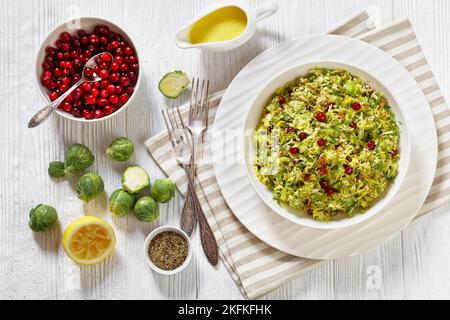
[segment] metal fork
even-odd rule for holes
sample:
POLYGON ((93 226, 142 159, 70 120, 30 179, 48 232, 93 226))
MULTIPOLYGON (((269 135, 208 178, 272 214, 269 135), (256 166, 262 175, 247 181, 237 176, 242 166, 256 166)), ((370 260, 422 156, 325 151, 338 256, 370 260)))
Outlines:
POLYGON ((162 110, 163 117, 169 136, 172 145, 173 155, 177 162, 185 171, 186 175, 188 178, 188 187, 181 215, 181 229, 187 233, 190 236, 197 221, 196 209, 200 206, 197 196, 195 192, 194 183, 191 176, 190 169, 192 151, 191 144, 190 134, 187 130, 182 119, 181 114, 178 107, 176 107, 176 113, 173 109, 171 113, 168 111, 162 110))
POLYGON ((203 249, 208 260, 213 266, 217 265, 218 259, 218 250, 216 241, 202 209, 195 190, 194 179, 192 177, 191 163, 192 155, 192 141, 189 137, 188 131, 183 121, 178 107, 176 107, 176 112, 172 110, 172 116, 166 111, 162 111, 164 120, 168 131, 173 150, 174 156, 177 161, 184 169, 188 178, 188 188, 182 213, 181 226, 184 231, 190 234, 198 218, 200 225, 200 236, 203 249))
MULTIPOLYGON (((192 181, 195 181, 196 173, 196 158, 197 146, 201 144, 204 132, 206 129, 208 124, 209 102, 209 80, 203 80, 200 87, 200 80, 197 78, 193 78, 192 83, 192 89, 190 101, 188 128, 192 136, 192 142, 191 147, 192 151, 190 171, 192 181)), ((216 265, 218 260, 218 250, 216 240, 202 209, 196 212, 198 213, 197 217, 199 222, 202 247, 208 260, 212 265, 216 265)))

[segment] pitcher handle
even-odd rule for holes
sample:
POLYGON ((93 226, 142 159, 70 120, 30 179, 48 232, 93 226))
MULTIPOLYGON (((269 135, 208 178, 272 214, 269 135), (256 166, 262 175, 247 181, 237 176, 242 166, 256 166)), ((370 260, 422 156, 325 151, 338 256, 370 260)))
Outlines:
POLYGON ((272 1, 262 5, 255 9, 255 14, 258 22, 272 15, 278 11, 279 7, 278 2, 276 1, 272 1))

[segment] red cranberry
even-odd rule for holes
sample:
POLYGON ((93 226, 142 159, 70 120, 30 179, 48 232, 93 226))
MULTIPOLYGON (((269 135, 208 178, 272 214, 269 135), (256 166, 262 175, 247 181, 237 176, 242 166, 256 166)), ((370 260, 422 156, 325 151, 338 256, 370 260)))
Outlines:
POLYGON ((109 97, 109 101, 110 103, 115 105, 116 104, 119 102, 119 97, 116 95, 114 94, 109 97))
POLYGON ((109 75, 109 74, 108 70, 103 69, 103 71, 102 69, 99 73, 100 78, 103 79, 108 79, 109 75))
POLYGON ((326 115, 324 112, 320 111, 316 113, 315 117, 317 121, 321 122, 325 122, 327 120, 326 115))
MULTIPOLYGON (((100 39, 100 43, 103 45, 107 45, 108 41, 108 38, 105 36, 101 36, 100 39)), ((101 50, 101 51, 105 51, 103 50, 105 49, 101 50)))
POLYGON ((55 68, 53 71, 53 75, 57 78, 59 78, 62 74, 62 70, 59 68, 55 68))
POLYGON ((111 65, 111 70, 116 72, 117 71, 120 69, 120 65, 116 62, 113 62, 111 65))
POLYGON ((60 40, 64 42, 70 42, 72 39, 72 37, 69 32, 62 32, 60 35, 60 40))
POLYGON ((72 104, 69 102, 65 101, 62 103, 62 107, 64 111, 69 112, 72 110, 72 104))
POLYGON ((290 126, 286 129, 287 134, 288 133, 296 131, 296 129, 290 126))
POLYGON ((72 78, 73 82, 76 83, 81 79, 81 76, 78 74, 74 74, 72 78))
POLYGON ((110 81, 106 79, 102 80, 101 81, 101 88, 105 89, 110 83, 110 81))
POLYGON ((321 187, 325 189, 329 187, 329 185, 328 180, 324 179, 321 179, 319 183, 321 187))
POLYGON ((108 114, 112 114, 115 110, 115 109, 112 105, 108 105, 104 107, 104 110, 105 114, 110 115, 108 114))
POLYGON ((56 92, 51 92, 49 95, 49 97, 51 101, 55 101, 59 96, 60 95, 56 92))
POLYGON ((98 89, 94 87, 93 89, 92 87, 91 94, 96 97, 99 95, 99 90, 98 89))
POLYGON ((101 82, 97 81, 92 83, 92 87, 95 88, 99 89, 101 86, 101 82))
POLYGON ((376 148, 376 144, 374 140, 369 140, 367 144, 368 149, 370 150, 374 150, 376 148))
POLYGON ((71 79, 68 77, 64 77, 62 80, 63 84, 70 85, 71 83, 71 79))
POLYGON ((320 165, 318 169, 321 175, 324 176, 328 175, 328 170, 326 166, 327 165, 320 165))
POLYGON ((119 42, 117 41, 113 41, 109 43, 110 48, 109 50, 115 49, 119 48, 119 42))
POLYGON ((108 84, 110 85, 106 86, 106 91, 109 93, 114 93, 115 90, 115 86, 112 84, 108 84))
POLYGON ((119 99, 120 103, 125 104, 129 99, 129 98, 128 94, 124 93, 125 94, 121 94, 119 99))
POLYGON ((131 56, 127 57, 129 58, 129 63, 131 64, 135 64, 137 63, 137 59, 136 56, 131 56))
POLYGON ((100 98, 99 100, 98 98, 97 104, 98 106, 103 107, 107 105, 108 105, 109 102, 108 99, 104 98, 100 98))
POLYGON ((301 141, 305 140, 308 136, 309 135, 305 132, 301 132, 299 135, 299 137, 300 141, 301 141))
POLYGON ((115 85, 115 90, 114 92, 118 94, 122 93, 123 91, 123 87, 121 85, 117 85, 116 87, 115 85))
POLYGON ((100 91, 100 97, 104 99, 108 98, 109 96, 109 92, 107 90, 103 89, 100 91))
POLYGON ((130 66, 130 70, 135 71, 133 72, 137 72, 139 69, 139 65, 136 63, 135 63, 130 66))
POLYGON ((74 100, 73 93, 70 93, 65 99, 65 101, 72 102, 74 100))
POLYGON ((68 85, 67 85, 63 83, 59 86, 60 91, 63 92, 67 91, 68 89, 68 85))
POLYGON ((112 59, 110 54, 105 53, 101 55, 101 61, 107 63, 111 62, 112 59))
POLYGON ((127 87, 125 91, 130 97, 133 93, 134 91, 134 88, 130 86, 131 87, 127 87))
POLYGON ((122 56, 123 54, 123 50, 120 46, 119 48, 115 49, 115 55, 122 56))
POLYGON ((122 86, 126 87, 130 85, 130 81, 128 77, 127 76, 123 76, 120 78, 120 82, 122 86))
POLYGON ((90 92, 92 88, 91 83, 87 82, 83 82, 81 86, 81 88, 82 88, 84 92, 90 92))
POLYGON ((123 51, 124 55, 129 56, 130 56, 134 53, 132 48, 130 47, 125 47, 123 51))
POLYGON ((325 192, 327 195, 327 196, 331 197, 335 191, 333 188, 327 188, 326 187, 325 192))
POLYGON ((129 68, 127 64, 126 63, 122 63, 120 66, 120 71, 124 72, 128 72, 129 70, 129 68))
POLYGON ((86 77, 92 77, 93 73, 94 75, 94 70, 91 68, 87 68, 84 70, 84 75, 85 73, 86 77))
POLYGON ((45 49, 46 54, 49 55, 53 55, 55 52, 55 48, 51 47, 52 46, 47 46, 45 49))
POLYGON ((347 165, 345 165, 344 168, 344 170, 347 175, 351 175, 353 172, 353 168, 347 165))
POLYGON ((120 78, 120 77, 119 73, 111 73, 109 77, 109 80, 112 82, 117 82, 115 83, 119 82, 120 78))
POLYGON ((82 114, 80 109, 78 108, 73 108, 71 112, 74 117, 81 117, 82 114))
POLYGON ((278 99, 280 104, 282 104, 286 103, 286 99, 285 96, 281 95, 278 99))
POLYGON ((82 116, 86 119, 88 119, 88 120, 93 118, 93 113, 91 111, 84 109, 86 110, 83 110, 82 116))
POLYGON ((43 80, 45 78, 46 78, 50 79, 52 76, 53 75, 51 71, 47 70, 45 70, 42 75, 43 80))
POLYGON ((62 44, 62 47, 61 47, 64 52, 67 52, 71 50, 71 46, 70 44, 65 42, 65 43, 62 44))
POLYGON ((86 96, 85 99, 87 105, 92 105, 96 104, 97 100, 95 96, 91 94, 90 94, 86 96))
POLYGON ((326 140, 322 138, 319 138, 317 141, 317 145, 320 147, 322 147, 326 144, 326 140))
POLYGON ((394 157, 398 154, 398 150, 396 149, 394 149, 389 152, 392 157, 394 157))
POLYGON ((354 122, 352 122, 349 126, 354 129, 358 128, 357 127, 357 124, 354 122))
POLYGON ((98 109, 94 111, 94 117, 97 118, 103 118, 105 116, 104 112, 100 109, 98 109))
POLYGON ((81 107, 81 100, 77 99, 75 100, 74 100, 72 104, 74 105, 72 106, 78 108, 81 107))
POLYGON ((96 45, 98 44, 100 39, 99 40, 99 36, 95 34, 91 34, 89 37, 89 41, 92 45, 96 45))
POLYGON ((359 102, 355 102, 351 104, 352 109, 356 111, 360 110, 361 108, 361 104, 359 102))
POLYGON ((290 153, 293 154, 298 154, 299 152, 299 148, 295 147, 290 147, 289 150, 290 153))

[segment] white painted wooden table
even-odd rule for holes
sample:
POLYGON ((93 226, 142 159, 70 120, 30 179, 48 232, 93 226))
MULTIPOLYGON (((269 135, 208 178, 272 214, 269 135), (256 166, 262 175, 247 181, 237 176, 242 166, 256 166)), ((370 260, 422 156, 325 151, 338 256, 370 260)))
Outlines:
MULTIPOLYGON (((155 87, 158 81, 166 71, 181 69, 192 75, 202 75, 212 80, 213 91, 225 88, 244 65, 263 50, 286 39, 306 34, 322 32, 350 14, 373 4, 381 5, 383 24, 406 16, 412 20, 430 63, 446 97, 450 89, 450 36, 450 0, 280 0, 280 13, 262 23, 254 38, 241 48, 223 55, 178 50, 173 41, 175 31, 212 0, 131 0, 127 1, 101 0, 1 0, 0 5, 0 95, 1 99, 0 130, 0 299, 241 299, 241 294, 222 265, 216 270, 209 266, 202 253, 198 236, 193 241, 196 252, 188 269, 175 277, 160 277, 150 271, 142 256, 142 244, 145 237, 155 226, 138 222, 133 216, 113 221, 102 204, 83 206, 74 193, 74 181, 52 182, 46 173, 48 162, 63 158, 65 148, 74 141, 86 144, 95 152, 96 160, 93 169, 101 173, 109 193, 120 186, 120 174, 126 165, 112 162, 105 157, 103 151, 113 137, 126 135, 136 142, 137 150, 131 162, 145 166, 153 179, 163 176, 142 145, 147 138, 163 129, 160 113, 166 102, 155 87), (108 122, 81 126, 55 116, 44 125, 34 130, 26 129, 26 122, 43 103, 34 84, 34 58, 41 41, 53 28, 74 15, 97 16, 113 20, 129 32, 140 50, 143 82, 137 99, 127 112, 108 122), (107 263, 100 266, 79 268, 68 259, 61 248, 61 230, 74 218, 85 212, 92 212, 112 222, 118 234, 118 244, 115 256, 107 263), (60 229, 46 234, 32 234, 27 225, 29 209, 40 202, 55 205, 60 215, 60 229)), ((405 231, 377 249, 364 255, 327 263, 291 282, 266 297, 276 299, 291 299, 450 298, 450 204, 415 222, 405 231), (371 282, 373 272, 381 275, 380 282, 371 282)), ((178 194, 176 199, 161 207, 161 224, 178 224, 182 198, 178 194)), ((250 1, 253 6, 265 1, 250 1)))

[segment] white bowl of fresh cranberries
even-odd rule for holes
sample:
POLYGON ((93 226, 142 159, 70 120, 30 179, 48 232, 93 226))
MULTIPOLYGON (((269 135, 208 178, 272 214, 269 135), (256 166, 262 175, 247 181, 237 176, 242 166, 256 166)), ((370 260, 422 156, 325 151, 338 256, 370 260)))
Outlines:
POLYGON ((125 31, 110 21, 93 17, 84 17, 66 22, 55 29, 46 37, 39 50, 36 60, 36 78, 38 87, 45 101, 49 102, 56 99, 80 79, 81 74, 84 64, 94 55, 101 52, 110 52, 114 59, 103 66, 109 72, 101 71, 102 81, 89 83, 84 82, 67 97, 59 106, 55 112, 66 118, 82 122, 92 122, 104 120, 113 117, 128 107, 135 96, 140 82, 141 76, 138 53, 133 43, 125 31))

